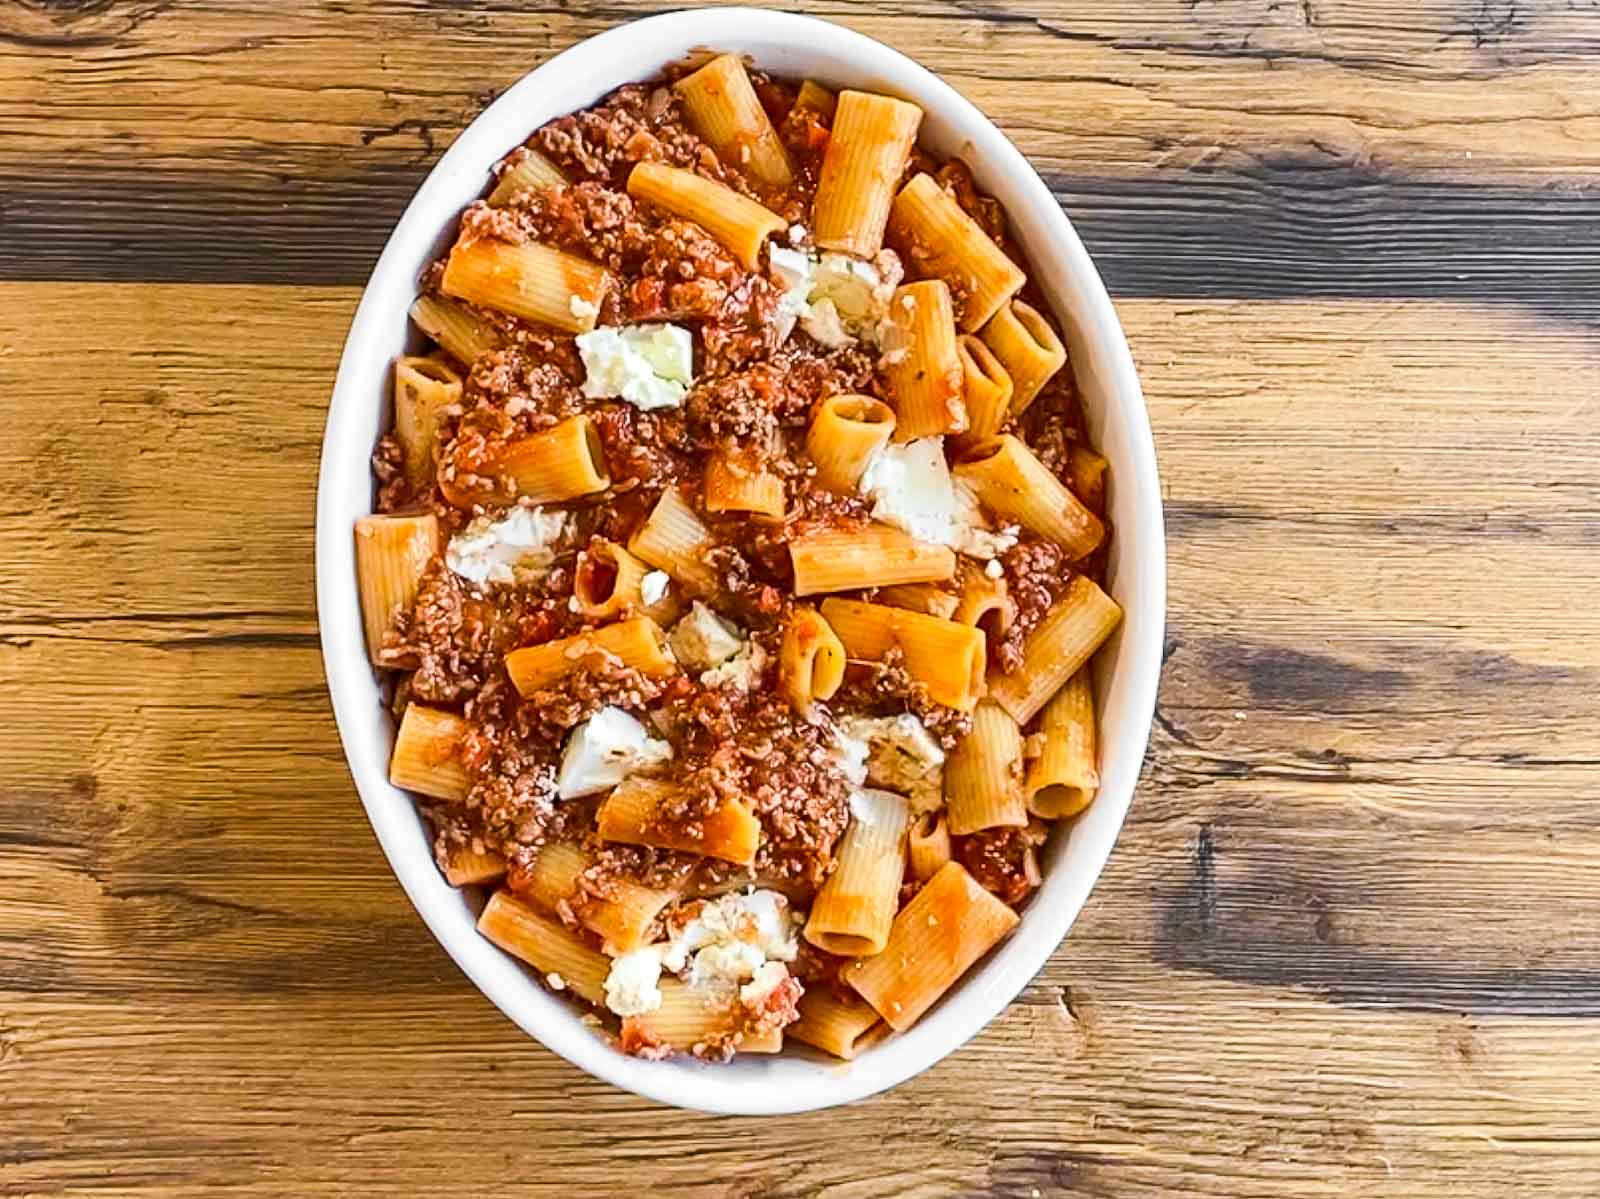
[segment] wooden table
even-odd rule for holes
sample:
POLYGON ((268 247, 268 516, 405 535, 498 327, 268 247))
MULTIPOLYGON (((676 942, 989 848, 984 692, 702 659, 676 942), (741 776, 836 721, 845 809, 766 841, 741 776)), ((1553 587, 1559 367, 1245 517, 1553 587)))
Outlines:
POLYGON ((311 512, 324 410, 348 318, 392 221, 431 163, 492 96, 558 48, 652 7, 617 3, 585 15, 525 2, 11 1, 0 17, 0 525, 0 1194, 841 1196, 1595 1196, 1600 1188, 1600 6, 1592 0, 1117 0, 805 5, 914 54, 978 102, 1030 154, 1082 231, 1119 303, 1148 393, 1163 466, 1172 557, 1169 656, 1146 776, 1119 848, 1070 940, 1017 1002, 974 1043, 894 1093, 838 1111, 770 1121, 718 1119, 660 1109, 587 1078, 521 1035, 472 988, 430 939, 388 872, 350 785, 326 701, 313 612, 311 512))

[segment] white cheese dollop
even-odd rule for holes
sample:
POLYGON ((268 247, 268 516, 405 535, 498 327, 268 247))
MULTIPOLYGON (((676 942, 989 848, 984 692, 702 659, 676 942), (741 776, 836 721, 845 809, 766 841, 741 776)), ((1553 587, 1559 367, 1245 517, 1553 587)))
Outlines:
POLYGON ((476 583, 510 583, 536 576, 544 572, 554 560, 569 520, 569 513, 535 507, 517 507, 498 519, 485 515, 473 520, 448 543, 445 554, 446 565, 455 574, 476 583))
POLYGON ((626 711, 608 705, 572 730, 568 738, 557 777, 557 794, 562 799, 575 798, 613 788, 632 772, 669 760, 673 753, 667 742, 650 738, 644 726, 626 711))
POLYGON ((575 339, 586 371, 582 394, 591 398, 620 398, 643 410, 679 407, 693 379, 693 344, 691 331, 676 325, 659 323, 620 327, 602 326, 575 339))
POLYGON ((640 597, 645 606, 654 606, 665 598, 671 582, 670 576, 664 571, 654 570, 645 574, 640 581, 640 597))
POLYGON ((841 737, 865 743, 868 747, 865 769, 866 780, 877 786, 907 796, 916 810, 922 811, 938 805, 942 790, 945 752, 918 717, 908 712, 892 717, 847 717, 840 722, 841 737))
POLYGON ((873 501, 872 518, 899 528, 920 541, 948 546, 974 558, 991 559, 1016 543, 1016 530, 996 532, 987 529, 979 502, 970 487, 953 479, 944 456, 942 438, 929 437, 885 446, 873 456, 861 478, 858 490, 873 501))
POLYGON ((782 894, 768 890, 756 890, 743 894, 729 894, 704 902, 661 950, 660 961, 665 969, 684 975, 691 986, 722 992, 738 989, 741 1000, 756 1006, 788 976, 784 963, 794 961, 799 947, 796 931, 799 921, 782 894))
POLYGON ((775 317, 781 343, 789 337, 797 321, 809 313, 808 299, 811 290, 814 259, 804 251, 773 245, 769 249, 769 268, 772 278, 784 288, 775 317))
POLYGON ((846 779, 855 787, 860 788, 867 781, 867 765, 871 752, 871 747, 865 738, 854 734, 842 724, 835 726, 835 744, 834 757, 846 779))
POLYGON ((730 685, 747 692, 756 689, 759 685, 768 661, 768 653, 754 640, 746 640, 732 657, 720 665, 702 673, 699 680, 703 686, 719 686, 730 685))
POLYGON ((659 950, 654 946, 642 948, 620 955, 613 960, 604 984, 607 1008, 623 1017, 642 1015, 660 1008, 662 996, 658 986, 662 964, 659 950))
POLYGON ((679 620, 668 636, 669 645, 677 661, 691 671, 705 671, 716 667, 738 654, 744 643, 739 629, 719 616, 703 603, 695 600, 689 613, 679 620))
POLYGON ((817 341, 833 349, 848 346, 860 337, 875 338, 903 273, 897 255, 885 249, 871 262, 834 252, 818 254, 774 245, 769 251, 769 269, 773 277, 784 289, 776 318, 780 341, 787 339, 797 322, 817 341))

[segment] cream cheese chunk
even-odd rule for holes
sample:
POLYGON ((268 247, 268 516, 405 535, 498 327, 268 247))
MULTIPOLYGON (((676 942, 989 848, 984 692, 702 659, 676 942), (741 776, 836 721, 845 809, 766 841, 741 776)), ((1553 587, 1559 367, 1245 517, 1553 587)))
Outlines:
POLYGON ((557 779, 557 795, 563 799, 577 798, 613 788, 634 771, 661 763, 671 758, 672 750, 667 742, 649 737, 644 725, 621 708, 607 706, 573 729, 564 748, 557 779))
POLYGON ((675 624, 668 637, 669 645, 677 661, 689 671, 709 671, 732 658, 745 646, 741 630, 719 616, 705 604, 695 600, 690 611, 675 624))
POLYGON ((672 324, 658 323, 629 326, 602 326, 575 338, 586 373, 582 393, 589 398, 620 398, 642 410, 680 407, 693 379, 693 339, 689 329, 672 324))
POLYGON ((567 512, 536 507, 518 507, 497 518, 485 515, 476 518, 451 539, 445 550, 445 565, 455 574, 476 583, 506 584, 535 578, 544 573, 557 556, 570 519, 567 512))

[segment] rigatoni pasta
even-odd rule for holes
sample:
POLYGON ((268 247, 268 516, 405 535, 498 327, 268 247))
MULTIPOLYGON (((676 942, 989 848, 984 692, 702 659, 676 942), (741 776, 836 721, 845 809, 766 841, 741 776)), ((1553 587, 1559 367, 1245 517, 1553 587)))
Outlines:
POLYGON ((414 324, 460 362, 470 367, 479 355, 501 348, 503 341, 498 331, 489 323, 463 305, 439 295, 430 294, 417 297, 409 311, 414 324))
POLYGON ((622 1051, 648 1056, 783 1052, 786 1042, 849 1060, 908 1027, 1014 926, 1040 879, 1037 850, 1050 821, 1080 812, 1098 788, 1090 657, 1121 616, 1104 583, 1106 464, 1090 445, 1059 328, 1041 311, 995 202, 980 195, 967 168, 916 149, 920 109, 892 96, 770 79, 734 55, 714 54, 543 127, 502 161, 486 198, 464 209, 452 243, 420 273, 411 315, 420 339, 394 365, 393 424, 374 451, 375 513, 356 524, 364 636, 397 724, 389 776, 416 795, 446 881, 490 891, 478 928, 533 971, 547 990, 584 1004, 622 1051))
POLYGON ((870 258, 880 250, 893 197, 921 124, 922 112, 916 106, 887 97, 847 89, 839 94, 813 208, 813 232, 819 246, 870 258))
POLYGON ((968 426, 963 439, 974 441, 991 436, 1001 429, 1010 416, 1014 388, 1010 374, 981 338, 964 333, 959 340, 958 351, 963 373, 962 395, 968 418, 968 426))
POLYGON ((919 541, 893 526, 873 524, 854 528, 839 528, 805 534, 790 541, 789 548, 795 583, 795 594, 801 596, 859 589, 866 587, 939 581, 953 577, 956 567, 955 555, 948 547, 919 541))
POLYGON ((941 812, 925 812, 918 815, 907 833, 907 855, 910 874, 917 882, 926 882, 952 859, 952 844, 946 816, 941 812))
POLYGON ((581 332, 593 329, 596 316, 610 284, 604 267, 553 247, 531 243, 515 244, 486 239, 459 242, 451 253, 440 281, 445 295, 569 332, 581 332))
POLYGON ((888 381, 896 416, 895 439, 904 440, 967 430, 968 419, 963 399, 964 375, 949 289, 941 280, 932 280, 901 286, 890 306, 889 317, 897 331, 894 347, 885 357, 884 373, 888 381))
POLYGON ((989 694, 1020 723, 1025 725, 1108 638, 1122 619, 1122 609, 1090 577, 1075 576, 1065 593, 1027 637, 1022 647, 1023 663, 1015 673, 993 673, 989 679, 989 694))
POLYGON ((998 308, 979 335, 1009 375, 1013 383, 1012 416, 1018 416, 1029 407, 1045 386, 1065 365, 1067 358, 1065 347, 1047 319, 1033 307, 1018 299, 998 308))
POLYGON ((1002 826, 1020 827, 1027 823, 1027 810, 1023 789, 1023 742, 1018 724, 1004 708, 990 700, 980 700, 973 712, 971 730, 951 753, 943 772, 948 832, 956 836, 1002 826))
POLYGON ((562 990, 569 990, 591 1004, 602 1005, 605 1001, 605 981, 610 969, 610 959, 565 927, 504 891, 498 891, 490 899, 476 923, 479 931, 502 949, 530 965, 548 980, 560 980, 562 990))
POLYGON ((670 213, 698 223, 750 268, 759 265, 762 247, 769 236, 785 229, 786 225, 781 217, 728 187, 687 170, 652 162, 644 162, 635 167, 629 176, 628 193, 636 199, 646 201, 670 213))
POLYGON ((790 184, 793 176, 787 153, 759 100, 742 63, 734 55, 720 55, 674 85, 683 102, 690 123, 723 159, 741 166, 768 187, 781 188, 790 184))
POLYGON ((642 585, 648 569, 645 564, 621 546, 607 539, 597 537, 579 554, 574 568, 573 597, 585 618, 598 622, 610 620, 644 607, 642 585))
POLYGON ((586 872, 597 869, 598 856, 571 842, 549 842, 536 850, 529 861, 522 865, 512 889, 558 916, 566 913, 601 938, 602 945, 611 953, 629 952, 648 942, 665 908, 679 897, 677 886, 647 886, 628 879, 608 880, 602 895, 583 895, 583 878, 586 872))
POLYGON ((532 190, 565 186, 569 182, 562 170, 537 150, 523 148, 508 161, 488 199, 490 206, 502 206, 509 203, 519 195, 532 190))
POLYGON ((605 490, 610 481, 602 444, 592 420, 579 413, 547 429, 506 443, 486 459, 474 462, 447 461, 439 476, 440 487, 448 501, 464 508, 497 500, 506 503, 524 500, 538 504, 573 499, 605 490))
POLYGON ((397 617, 412 605, 428 563, 440 552, 440 536, 437 518, 432 513, 416 515, 371 516, 358 519, 355 530, 358 583, 369 658, 375 663, 381 662, 385 634, 393 627, 397 617))
POLYGON ((948 990, 966 969, 1016 926, 1018 918, 1015 912, 980 886, 959 863, 949 862, 937 872, 896 917, 883 952, 855 963, 846 973, 846 980, 896 1031, 909 1027, 948 990))
POLYGON ((726 449, 712 456, 706 464, 704 487, 706 511, 715 513, 741 512, 775 518, 783 517, 786 504, 784 484, 778 476, 745 454, 726 449))
POLYGON ((814 608, 798 604, 793 610, 784 629, 780 652, 780 675, 784 689, 792 705, 799 711, 808 711, 815 701, 831 699, 843 681, 846 658, 844 647, 825 619, 814 608))
POLYGON ((903 655, 908 672, 925 687, 931 700, 959 710, 971 710, 982 693, 985 655, 985 635, 976 628, 940 618, 893 607, 829 597, 820 608, 852 658, 881 659, 896 649, 903 655))
POLYGON ((657 504, 629 541, 628 548, 636 557, 705 593, 715 588, 715 578, 704 558, 713 541, 712 534, 677 487, 668 487, 663 492, 657 504))
POLYGON ((808 430, 806 448, 815 466, 818 484, 830 490, 847 492, 855 489, 873 456, 888 443, 895 429, 895 415, 888 405, 872 397, 852 394, 827 397, 818 405, 808 430))
POLYGON ((890 236, 902 249, 912 273, 918 277, 942 279, 962 296, 961 329, 970 333, 984 326, 1027 280, 1023 271, 928 173, 919 173, 900 191, 893 204, 890 219, 890 236))
POLYGON ((470 726, 458 714, 413 703, 407 706, 401 720, 391 758, 389 776, 393 784, 433 798, 454 801, 466 799, 472 784, 463 760, 463 753, 470 726))
POLYGON ((851 799, 851 821, 839 848, 835 871, 814 897, 804 937, 818 948, 841 956, 866 957, 883 951, 898 904, 899 887, 905 868, 905 839, 911 813, 905 798, 889 791, 869 790, 858 791, 851 799))
POLYGON ((1037 737, 1040 743, 1038 754, 1028 762, 1024 786, 1028 811, 1043 819, 1060 819, 1078 814, 1091 803, 1099 785, 1093 692, 1089 669, 1081 667, 1047 703, 1039 715, 1037 737))
POLYGON ((447 882, 456 887, 478 885, 498 880, 506 874, 507 864, 499 854, 466 846, 454 846, 447 852, 442 863, 442 869, 447 882))
POLYGON ((585 668, 591 658, 613 659, 646 675, 659 676, 672 673, 677 667, 661 629, 648 617, 641 616, 621 621, 568 637, 515 650, 504 657, 506 673, 520 693, 529 695, 585 668))
POLYGON ((1104 525, 1059 479, 1044 466, 1021 439, 1007 433, 972 446, 952 474, 970 485, 987 508, 1058 544, 1074 559, 1082 558, 1097 548, 1104 537, 1104 525))
POLYGON ((461 404, 462 380, 459 374, 441 362, 428 357, 408 356, 397 360, 394 370, 394 432, 404 456, 404 470, 413 490, 423 494, 431 485, 438 468, 437 455, 440 428, 445 422, 452 406, 461 404))
POLYGON ((760 824, 747 807, 736 799, 726 799, 696 820, 693 834, 673 828, 660 819, 662 808, 680 800, 682 792, 671 784, 653 779, 631 778, 616 788, 602 804, 597 817, 598 836, 603 840, 695 852, 745 866, 753 862, 760 839, 760 824))
POLYGON ((881 1019, 871 1005, 856 999, 843 997, 830 990, 807 990, 799 1002, 799 1018, 785 1030, 786 1037, 815 1047, 843 1060, 853 1060, 871 1040, 874 1030, 882 1027, 881 1019))

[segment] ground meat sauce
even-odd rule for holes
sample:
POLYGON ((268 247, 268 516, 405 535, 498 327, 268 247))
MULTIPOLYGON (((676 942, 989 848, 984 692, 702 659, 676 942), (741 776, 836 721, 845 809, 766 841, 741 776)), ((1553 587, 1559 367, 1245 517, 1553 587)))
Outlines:
MULTIPOLYGON (((775 242, 809 249, 806 226, 829 138, 829 117, 797 102, 793 86, 756 74, 751 81, 792 162, 793 185, 775 190, 720 157, 693 131, 672 83, 687 67, 655 83, 624 86, 590 109, 551 121, 502 163, 504 171, 535 150, 563 171, 570 183, 522 190, 497 206, 478 201, 461 214, 461 238, 553 246, 603 265, 612 279, 596 317, 600 326, 668 322, 693 331, 695 376, 678 406, 650 409, 584 394, 586 368, 574 336, 491 309, 465 304, 490 347, 455 367, 463 380, 460 397, 439 415, 431 487, 416 491, 400 439, 386 433, 372 454, 378 512, 434 512, 448 541, 505 518, 517 500, 494 464, 505 446, 583 412, 596 430, 611 485, 604 492, 562 505, 567 521, 537 570, 488 582, 441 556, 424 570, 414 600, 398 614, 379 649, 397 714, 411 701, 459 713, 468 728, 459 754, 470 784, 460 802, 422 801, 442 866, 462 850, 504 858, 510 892, 530 894, 541 846, 569 841, 584 847, 586 865, 553 914, 585 937, 589 917, 637 883, 691 899, 757 886, 782 893, 802 913, 830 874, 851 816, 852 781, 838 733, 843 717, 914 715, 948 755, 971 730, 971 716, 933 701, 897 646, 879 661, 850 661, 840 690, 800 713, 778 685, 779 645, 795 604, 790 542, 811 531, 864 527, 873 516, 869 498, 820 486, 805 440, 819 400, 839 394, 866 394, 894 405, 869 339, 825 346, 784 314, 785 285, 765 269, 751 269, 704 228, 629 197, 625 184, 636 163, 658 162, 689 170, 761 202, 793 226, 775 242), (682 488, 712 535, 702 555, 712 587, 673 582, 673 615, 697 599, 737 626, 753 663, 745 677, 686 669, 662 679, 597 650, 556 682, 521 695, 504 669, 506 654, 590 629, 572 592, 580 550, 598 536, 625 546, 668 487, 682 488), (691 836, 730 799, 746 807, 762 826, 756 858, 748 867, 661 848, 599 842, 594 822, 605 793, 562 799, 557 776, 572 731, 607 707, 631 712, 672 753, 642 769, 676 785, 655 819, 660 829, 691 836), (785 489, 784 517, 705 512, 701 490, 708 460, 719 454, 775 475, 785 489)), ((1101 572, 1104 551, 1073 564, 1055 544, 1024 533, 997 560, 1016 615, 1007 633, 986 640, 992 671, 1016 671, 1024 643, 1077 571, 1101 572)), ((806 986, 845 990, 842 960, 802 940, 789 972, 693 1051, 714 1059, 792 1022, 806 986)), ((1036 851, 1045 829, 1037 823, 953 838, 953 854, 983 887, 1016 906, 1037 883, 1036 851)), ((1072 450, 1087 440, 1070 367, 1052 379, 1013 429, 1069 487, 1072 450)), ((1022 263, 999 204, 978 192, 964 164, 935 162, 917 149, 908 172, 927 169, 995 241, 1022 263)), ((646 1021, 623 1019, 620 1046, 647 1057, 669 1052, 646 1021)), ((890 242, 915 275, 928 247, 890 242)), ((442 295, 443 261, 423 272, 421 292, 442 295)))

